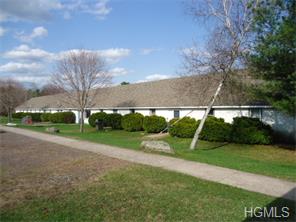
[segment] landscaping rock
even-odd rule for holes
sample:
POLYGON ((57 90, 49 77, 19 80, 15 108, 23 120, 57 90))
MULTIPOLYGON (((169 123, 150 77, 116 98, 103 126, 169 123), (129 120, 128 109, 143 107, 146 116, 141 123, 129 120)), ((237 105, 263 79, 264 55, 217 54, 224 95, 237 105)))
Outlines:
POLYGON ((6 126, 17 126, 17 124, 13 123, 7 123, 6 126))
POLYGON ((60 131, 60 130, 54 127, 48 127, 50 128, 46 128, 46 132, 53 133, 59 133, 60 131))
POLYGON ((142 149, 146 150, 162 152, 169 153, 174 153, 174 151, 167 142, 163 141, 159 141, 152 140, 148 141, 142 141, 141 146, 142 149))

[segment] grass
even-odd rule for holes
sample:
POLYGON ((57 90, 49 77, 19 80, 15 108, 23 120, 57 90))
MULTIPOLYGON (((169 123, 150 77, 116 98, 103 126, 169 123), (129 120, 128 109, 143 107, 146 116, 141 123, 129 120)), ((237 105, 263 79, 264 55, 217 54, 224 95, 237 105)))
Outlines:
MULTIPOLYGON (((199 148, 193 151, 188 149, 191 139, 174 138, 169 136, 162 139, 169 143, 175 150, 175 155, 172 156, 184 159, 201 162, 243 171, 270 176, 289 180, 296 181, 296 172, 295 151, 280 148, 276 146, 254 145, 235 144, 213 143, 215 142, 200 141, 199 148)), ((54 125, 61 130, 60 136, 64 136, 79 139, 126 148, 136 150, 140 150, 140 144, 145 134, 144 132, 128 132, 120 130, 105 132, 96 132, 95 129, 86 124, 84 134, 79 133, 79 127, 75 124, 58 124, 54 125)), ((20 125, 19 127, 25 128, 41 132, 45 132, 45 126, 33 127, 35 126, 26 126, 20 125)))
MULTIPOLYGON (((2 210, 1 215, 1 221, 7 221, 11 222, 16 221, 241 221, 245 219, 244 212, 244 207, 263 207, 272 204, 272 206, 287 206, 292 210, 295 202, 282 199, 277 199, 267 196, 216 183, 201 180, 188 176, 155 168, 143 166, 133 166, 128 168, 110 172, 101 178, 94 184, 82 187, 80 189, 71 191, 62 195, 46 199, 39 198, 28 201, 12 209, 2 210)), ((295 219, 290 216, 291 222, 295 219)))

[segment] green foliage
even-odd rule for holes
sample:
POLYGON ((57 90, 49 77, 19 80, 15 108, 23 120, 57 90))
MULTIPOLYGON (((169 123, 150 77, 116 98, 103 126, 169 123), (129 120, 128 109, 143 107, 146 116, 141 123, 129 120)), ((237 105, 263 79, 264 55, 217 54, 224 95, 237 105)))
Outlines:
POLYGON ((227 123, 224 122, 224 119, 220 118, 212 117, 214 116, 210 116, 207 118, 202 131, 200 135, 200 139, 210 141, 225 142, 230 140, 231 126, 231 124, 227 123))
POLYGON ((74 113, 72 112, 59 112, 55 113, 52 113, 49 118, 49 120, 53 123, 75 123, 75 118, 76 118, 74 113))
POLYGON ((46 122, 50 121, 50 116, 53 114, 49 113, 42 113, 41 116, 41 120, 42 122, 46 122))
POLYGON ((178 119, 171 120, 170 123, 169 134, 174 137, 187 138, 193 138, 193 137, 198 125, 197 121, 193 118, 187 117, 185 117, 176 123, 172 125, 172 123, 176 121, 178 119))
POLYGON ((22 112, 17 112, 19 113, 14 113, 12 114, 12 118, 21 119, 26 116, 30 116, 32 119, 32 121, 36 122, 40 122, 41 120, 41 115, 44 113, 38 113, 22 112))
POLYGON ((12 118, 19 119, 23 118, 23 117, 27 116, 27 113, 23 112, 18 112, 16 113, 12 113, 12 118))
POLYGON ((295 93, 296 85, 296 4, 295 0, 282 0, 272 1, 266 0, 261 2, 259 9, 255 11, 255 20, 254 29, 256 34, 256 38, 253 53, 250 54, 249 59, 249 63, 253 74, 265 81, 256 87, 254 91, 256 96, 266 101, 278 109, 292 115, 295 115, 296 99, 295 93))
POLYGON ((123 129, 127 131, 141 131, 142 129, 144 116, 142 114, 138 113, 129 113, 131 114, 127 114, 122 117, 122 123, 121 121, 122 127, 123 129))
POLYGON ((107 114, 107 126, 111 126, 113 130, 114 129, 122 129, 121 123, 122 117, 122 115, 117 113, 110 113, 112 114, 107 114))
POLYGON ((151 116, 145 116, 143 122, 143 127, 146 132, 151 133, 158 133, 165 129, 167 125, 165 118, 160 116, 153 115, 151 116))
POLYGON ((241 117, 237 117, 233 119, 233 121, 231 135, 231 141, 236 143, 253 144, 271 144, 272 142, 272 131, 270 126, 266 125, 257 118, 241 117))
POLYGON ((91 115, 88 120, 90 126, 95 127, 95 123, 96 119, 99 119, 97 120, 102 121, 103 126, 107 126, 108 120, 108 115, 104 112, 99 112, 95 113, 91 114, 91 115))

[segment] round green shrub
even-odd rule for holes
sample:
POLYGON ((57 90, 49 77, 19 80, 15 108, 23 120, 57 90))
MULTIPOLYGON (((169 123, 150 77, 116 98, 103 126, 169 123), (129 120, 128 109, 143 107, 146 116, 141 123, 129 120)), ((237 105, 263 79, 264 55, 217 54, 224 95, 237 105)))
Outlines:
POLYGON ((152 115, 154 116, 145 116, 143 122, 143 128, 146 132, 151 133, 158 133, 165 129, 167 125, 165 118, 160 116, 152 115))
POLYGON ((41 114, 43 113, 39 113, 23 112, 17 112, 19 113, 14 113, 12 114, 12 118, 20 119, 26 116, 30 116, 32 119, 32 121, 36 122, 40 122, 41 120, 41 114))
POLYGON ((259 118, 241 117, 237 117, 233 119, 233 121, 231 133, 231 141, 236 143, 253 144, 271 144, 272 142, 272 130, 270 126, 265 124, 258 119, 259 118))
POLYGON ((75 118, 76 120, 75 114, 72 112, 59 112, 55 113, 52 113, 49 118, 50 122, 55 123, 75 123, 75 118))
POLYGON ((108 115, 104 112, 99 112, 95 113, 91 114, 91 115, 88 120, 90 126, 95 127, 95 122, 98 118, 99 121, 102 121, 103 126, 107 126, 108 122, 108 115))
POLYGON ((121 123, 122 117, 122 115, 117 113, 110 113, 112 114, 107 114, 107 126, 111 126, 113 130, 114 129, 122 129, 121 123))
POLYGON ((49 113, 42 113, 41 116, 41 120, 42 122, 46 122, 50 121, 50 116, 53 114, 49 113))
MULTIPOLYGON (((169 130, 169 134, 174 137, 189 138, 193 138, 193 137, 198 125, 197 121, 193 118, 187 117, 185 117, 173 125, 170 126, 169 130)), ((172 123, 171 120, 170 123, 172 123)), ((175 119, 174 122, 176 121, 175 119)))
POLYGON ((142 114, 138 113, 131 113, 123 116, 122 119, 121 124, 123 129, 127 131, 141 131, 142 129, 144 116, 142 114))
POLYGON ((26 116, 27 113, 22 112, 18 112, 16 113, 12 113, 12 118, 19 119, 20 119, 26 116))
POLYGON ((212 117, 214 116, 209 116, 206 120, 203 128, 200 135, 200 139, 210 141, 222 142, 226 142, 230 141, 231 128, 231 124, 227 123, 224 122, 224 119, 220 118, 212 117))

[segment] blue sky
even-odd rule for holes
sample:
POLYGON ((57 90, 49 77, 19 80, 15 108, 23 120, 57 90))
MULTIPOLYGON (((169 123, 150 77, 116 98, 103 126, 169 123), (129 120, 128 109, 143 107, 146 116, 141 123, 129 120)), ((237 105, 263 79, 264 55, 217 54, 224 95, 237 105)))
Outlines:
POLYGON ((202 42, 204 32, 203 28, 193 21, 191 17, 186 12, 186 6, 182 0, 88 0, 84 1, 74 0, 0 0, 0 78, 12 77, 24 82, 35 82, 38 86, 46 83, 59 56, 71 49, 83 48, 96 51, 108 61, 108 67, 114 76, 113 81, 114 85, 123 81, 136 82, 154 80, 177 76, 181 68, 182 60, 180 53, 183 49, 191 46, 193 41, 202 42))

